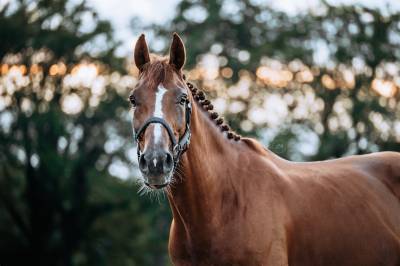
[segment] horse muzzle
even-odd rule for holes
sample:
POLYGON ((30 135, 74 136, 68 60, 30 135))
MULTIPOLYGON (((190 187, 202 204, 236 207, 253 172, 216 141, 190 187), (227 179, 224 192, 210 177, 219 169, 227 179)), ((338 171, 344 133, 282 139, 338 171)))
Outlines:
POLYGON ((164 187, 169 184, 172 173, 174 167, 174 163, 172 155, 169 151, 165 151, 160 149, 161 150, 153 150, 147 151, 140 156, 139 161, 139 168, 142 174, 144 179, 144 183, 149 187, 153 189, 159 189, 164 187))

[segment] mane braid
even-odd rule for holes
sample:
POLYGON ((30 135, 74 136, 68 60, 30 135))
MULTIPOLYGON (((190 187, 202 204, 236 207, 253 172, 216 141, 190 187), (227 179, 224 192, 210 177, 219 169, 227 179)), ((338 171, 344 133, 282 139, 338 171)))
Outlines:
MULTIPOLYGON (((194 87, 192 83, 188 82, 186 83, 192 94, 193 98, 200 107, 209 114, 209 119, 214 120, 216 125, 220 128, 222 132, 227 132, 226 135, 228 139, 232 139, 238 142, 241 138, 241 136, 231 130, 229 126, 225 124, 223 118, 219 116, 217 112, 209 112, 213 110, 213 106, 210 101, 206 98, 206 96, 204 92, 194 87)), ((186 79, 185 75, 183 78, 186 79)))

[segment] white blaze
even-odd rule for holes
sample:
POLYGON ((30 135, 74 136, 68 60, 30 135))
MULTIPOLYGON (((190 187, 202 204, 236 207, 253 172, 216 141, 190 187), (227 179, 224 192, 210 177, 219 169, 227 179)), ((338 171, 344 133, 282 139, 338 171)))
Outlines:
MULTIPOLYGON (((162 105, 162 103, 164 95, 166 92, 167 91, 164 86, 160 83, 157 89, 155 103, 155 107, 153 115, 153 117, 163 118, 162 105)), ((158 143, 161 139, 162 135, 162 125, 157 123, 155 124, 154 125, 154 143, 158 143)))

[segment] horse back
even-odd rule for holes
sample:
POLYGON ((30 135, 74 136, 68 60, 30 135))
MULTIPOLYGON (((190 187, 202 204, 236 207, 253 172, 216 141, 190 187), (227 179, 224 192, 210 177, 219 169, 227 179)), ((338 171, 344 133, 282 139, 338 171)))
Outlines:
POLYGON ((367 172, 368 172, 385 184, 390 191, 400 200, 400 153, 394 152, 382 152, 379 153, 368 155, 365 158, 364 166, 367 172))

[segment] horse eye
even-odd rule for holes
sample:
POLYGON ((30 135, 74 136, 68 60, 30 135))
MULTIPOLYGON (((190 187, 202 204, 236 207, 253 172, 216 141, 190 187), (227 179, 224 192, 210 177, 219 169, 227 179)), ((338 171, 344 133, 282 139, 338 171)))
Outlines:
POLYGON ((185 94, 181 96, 178 103, 181 105, 185 105, 187 101, 187 95, 185 94))
POLYGON ((129 100, 133 107, 136 107, 137 103, 136 105, 136 100, 134 96, 135 95, 130 95, 129 98, 129 100))

